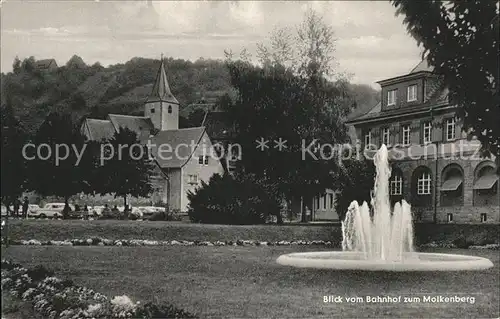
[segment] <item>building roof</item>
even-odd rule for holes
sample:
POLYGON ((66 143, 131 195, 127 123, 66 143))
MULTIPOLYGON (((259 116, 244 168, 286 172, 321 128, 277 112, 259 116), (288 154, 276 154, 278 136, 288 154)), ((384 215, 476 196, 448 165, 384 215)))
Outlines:
POLYGON ((433 72, 434 68, 428 64, 428 63, 427 59, 423 59, 422 61, 410 71, 410 75, 411 74, 419 72, 433 72))
POLYGON ((161 62, 152 91, 146 102, 156 102, 161 101, 170 103, 179 104, 178 100, 174 97, 171 91, 168 83, 166 74, 164 66, 164 61, 162 57, 161 62))
POLYGON ((110 139, 112 138, 115 132, 115 129, 113 125, 110 120, 90 119, 86 119, 85 124, 89 139, 96 141, 100 141, 110 139))
POLYGON ((108 117, 113 126, 116 131, 118 131, 120 127, 128 129, 137 133, 138 139, 142 142, 147 141, 149 137, 154 129, 154 125, 149 117, 144 117, 124 115, 110 114, 109 113, 108 117))
POLYGON ((448 101, 448 92, 449 92, 447 88, 442 80, 438 80, 433 82, 429 87, 426 93, 425 102, 419 105, 399 108, 382 111, 381 106, 381 101, 376 105, 368 112, 357 117, 352 118, 347 122, 356 122, 366 120, 379 118, 383 118, 389 116, 408 114, 421 111, 430 110, 430 106, 437 106, 446 105, 448 101))
POLYGON ((185 165, 191 157, 205 132, 205 127, 195 127, 183 129, 161 131, 151 138, 151 151, 157 162, 161 168, 179 168, 185 165))
POLYGON ((46 69, 50 67, 57 67, 57 63, 56 63, 55 59, 41 59, 43 60, 39 60, 35 61, 35 65, 34 63, 35 68, 40 69, 46 69))

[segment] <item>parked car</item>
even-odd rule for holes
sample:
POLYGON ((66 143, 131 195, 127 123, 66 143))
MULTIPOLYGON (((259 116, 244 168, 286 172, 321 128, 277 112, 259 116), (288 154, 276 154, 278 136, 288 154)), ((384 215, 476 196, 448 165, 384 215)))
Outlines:
POLYGON ((31 212, 35 212, 39 210, 40 210, 40 206, 35 204, 29 204, 28 207, 28 215, 31 212))
POLYGON ((97 218, 101 216, 102 216, 102 212, 104 208, 104 206, 95 206, 91 207, 88 207, 89 211, 89 217, 97 218))
MULTIPOLYGON (((66 204, 62 203, 47 203, 44 207, 39 209, 35 211, 29 211, 28 214, 29 217, 42 218, 62 218, 63 216, 62 212, 66 204)), ((75 208, 74 206, 70 204, 69 206, 72 211, 74 212, 75 208)))

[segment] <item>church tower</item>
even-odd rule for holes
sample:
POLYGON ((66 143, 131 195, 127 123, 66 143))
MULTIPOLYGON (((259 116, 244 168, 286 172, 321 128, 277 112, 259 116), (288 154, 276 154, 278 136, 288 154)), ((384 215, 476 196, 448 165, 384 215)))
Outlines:
POLYGON ((160 65, 152 91, 145 104, 144 116, 150 118, 155 128, 161 131, 168 130, 174 130, 178 129, 179 117, 179 103, 171 92, 167 79, 164 64, 163 56, 162 56, 160 65))

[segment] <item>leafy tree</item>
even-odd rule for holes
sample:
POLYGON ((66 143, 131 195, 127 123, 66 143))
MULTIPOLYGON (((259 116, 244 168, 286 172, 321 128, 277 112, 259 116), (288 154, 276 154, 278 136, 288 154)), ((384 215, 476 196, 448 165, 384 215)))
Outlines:
POLYGON ((101 168, 101 179, 103 187, 102 194, 110 193, 114 193, 115 197, 122 197, 124 200, 124 206, 127 207, 127 194, 135 197, 148 196, 153 190, 150 178, 153 168, 153 164, 149 157, 147 146, 140 144, 136 133, 126 128, 120 128, 109 142, 108 146, 103 148, 105 156, 103 160, 109 158, 101 168))
POLYGON ((282 194, 289 198, 305 197, 306 201, 333 184, 331 171, 334 169, 333 148, 328 145, 345 142, 347 138, 346 129, 341 119, 346 115, 349 109, 345 105, 341 89, 325 79, 314 76, 308 79, 295 76, 292 72, 279 66, 274 66, 262 69, 240 61, 233 62, 228 61, 233 86, 240 92, 234 104, 227 100, 226 108, 229 120, 235 125, 235 142, 241 145, 243 152, 241 163, 245 173, 254 173, 258 177, 274 182, 282 194), (257 148, 256 141, 267 140, 267 147, 257 148), (330 144, 316 149, 310 145, 316 140, 321 145, 330 144), (281 140, 287 143, 280 149, 277 143, 281 140))
POLYGON ((20 59, 16 56, 13 63, 13 71, 15 74, 19 74, 17 73, 21 72, 21 63, 20 59))
POLYGON ((392 4, 397 8, 397 13, 405 16, 404 22, 408 31, 423 47, 429 64, 433 66, 436 73, 441 75, 449 90, 449 98, 451 103, 459 106, 459 114, 464 120, 464 130, 476 135, 482 144, 482 149, 486 155, 493 153, 498 160, 500 156, 500 120, 499 63, 500 53, 498 49, 499 41, 499 6, 498 1, 461 1, 455 0, 443 2, 435 0, 429 1, 392 0, 392 4))
POLYGON ((257 47, 257 57, 264 66, 281 66, 303 77, 328 77, 334 75, 335 63, 335 43, 334 30, 324 20, 322 16, 310 8, 305 14, 303 20, 296 28, 296 33, 292 32, 290 28, 278 28, 274 30, 270 37, 270 44, 267 46, 261 43, 257 47))
POLYGON ((343 167, 337 171, 335 182, 335 188, 338 192, 336 197, 335 208, 340 220, 343 220, 352 201, 357 201, 360 205, 365 201, 370 204, 371 198, 371 193, 373 189, 375 177, 375 167, 372 160, 358 160, 352 159, 343 162, 343 167))
POLYGON ((51 113, 47 117, 36 133, 33 139, 34 147, 27 148, 29 177, 29 188, 34 191, 43 196, 58 196, 63 198, 66 205, 65 210, 69 209, 68 202, 70 197, 81 192, 85 189, 87 175, 85 160, 79 159, 77 154, 85 153, 84 144, 84 138, 80 132, 79 128, 75 123, 70 114, 64 113, 51 113), (59 159, 56 157, 58 151, 59 153, 59 159))
POLYGON ((7 207, 22 195, 26 180, 26 161, 23 156, 22 151, 28 137, 23 127, 19 121, 14 115, 14 111, 9 103, 1 106, 1 137, 2 141, 1 152, 1 186, 0 190, 2 203, 7 207))
POLYGON ((29 73, 33 73, 33 72, 35 69, 35 63, 36 61, 34 57, 32 56, 30 56, 30 57, 23 60, 21 66, 22 70, 23 70, 29 73))

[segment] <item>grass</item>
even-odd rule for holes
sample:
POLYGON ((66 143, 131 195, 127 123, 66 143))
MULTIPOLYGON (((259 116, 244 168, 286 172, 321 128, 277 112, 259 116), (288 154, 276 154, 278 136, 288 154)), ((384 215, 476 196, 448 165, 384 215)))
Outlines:
MULTIPOLYGON (((259 240, 263 241, 298 240, 321 240, 339 243, 342 237, 340 225, 261 225, 243 226, 194 224, 183 222, 153 222, 109 220, 92 221, 70 220, 10 220, 8 227, 9 238, 16 240, 28 239, 47 240, 61 240, 79 238, 102 237, 112 239, 131 239, 212 241, 223 240, 259 240)), ((499 243, 498 224, 471 225, 459 224, 424 224, 416 223, 415 228, 415 241, 417 245, 434 241, 448 243, 458 240, 476 245, 482 245, 486 243, 499 243)))
POLYGON ((178 222, 162 222, 106 220, 91 221, 71 220, 14 220, 9 222, 8 228, 9 238, 17 240, 26 239, 49 240, 61 240, 77 238, 103 237, 110 239, 143 239, 166 240, 201 240, 206 241, 229 240, 256 240, 269 241, 292 240, 323 240, 327 241, 333 238, 341 238, 340 227, 326 226, 293 226, 259 225, 244 226, 195 224, 178 222))
POLYGON ((101 247, 11 246, 3 251, 2 255, 26 266, 41 264, 55 271, 57 276, 73 280, 76 284, 90 287, 111 296, 125 294, 136 300, 145 301, 168 302, 206 318, 372 318, 390 317, 395 318, 455 318, 473 317, 490 318, 499 316, 499 256, 497 251, 449 250, 438 249, 433 251, 484 256, 492 260, 496 267, 485 271, 477 272, 386 273, 381 272, 369 273, 350 271, 335 271, 287 268, 276 264, 275 259, 284 252, 320 250, 324 248, 299 246, 255 247, 184 247, 178 246, 156 247, 101 247), (433 304, 425 303, 391 304, 375 304, 323 303, 323 295, 355 296, 370 296, 392 295, 421 296, 421 294, 475 296, 476 304, 433 304))

